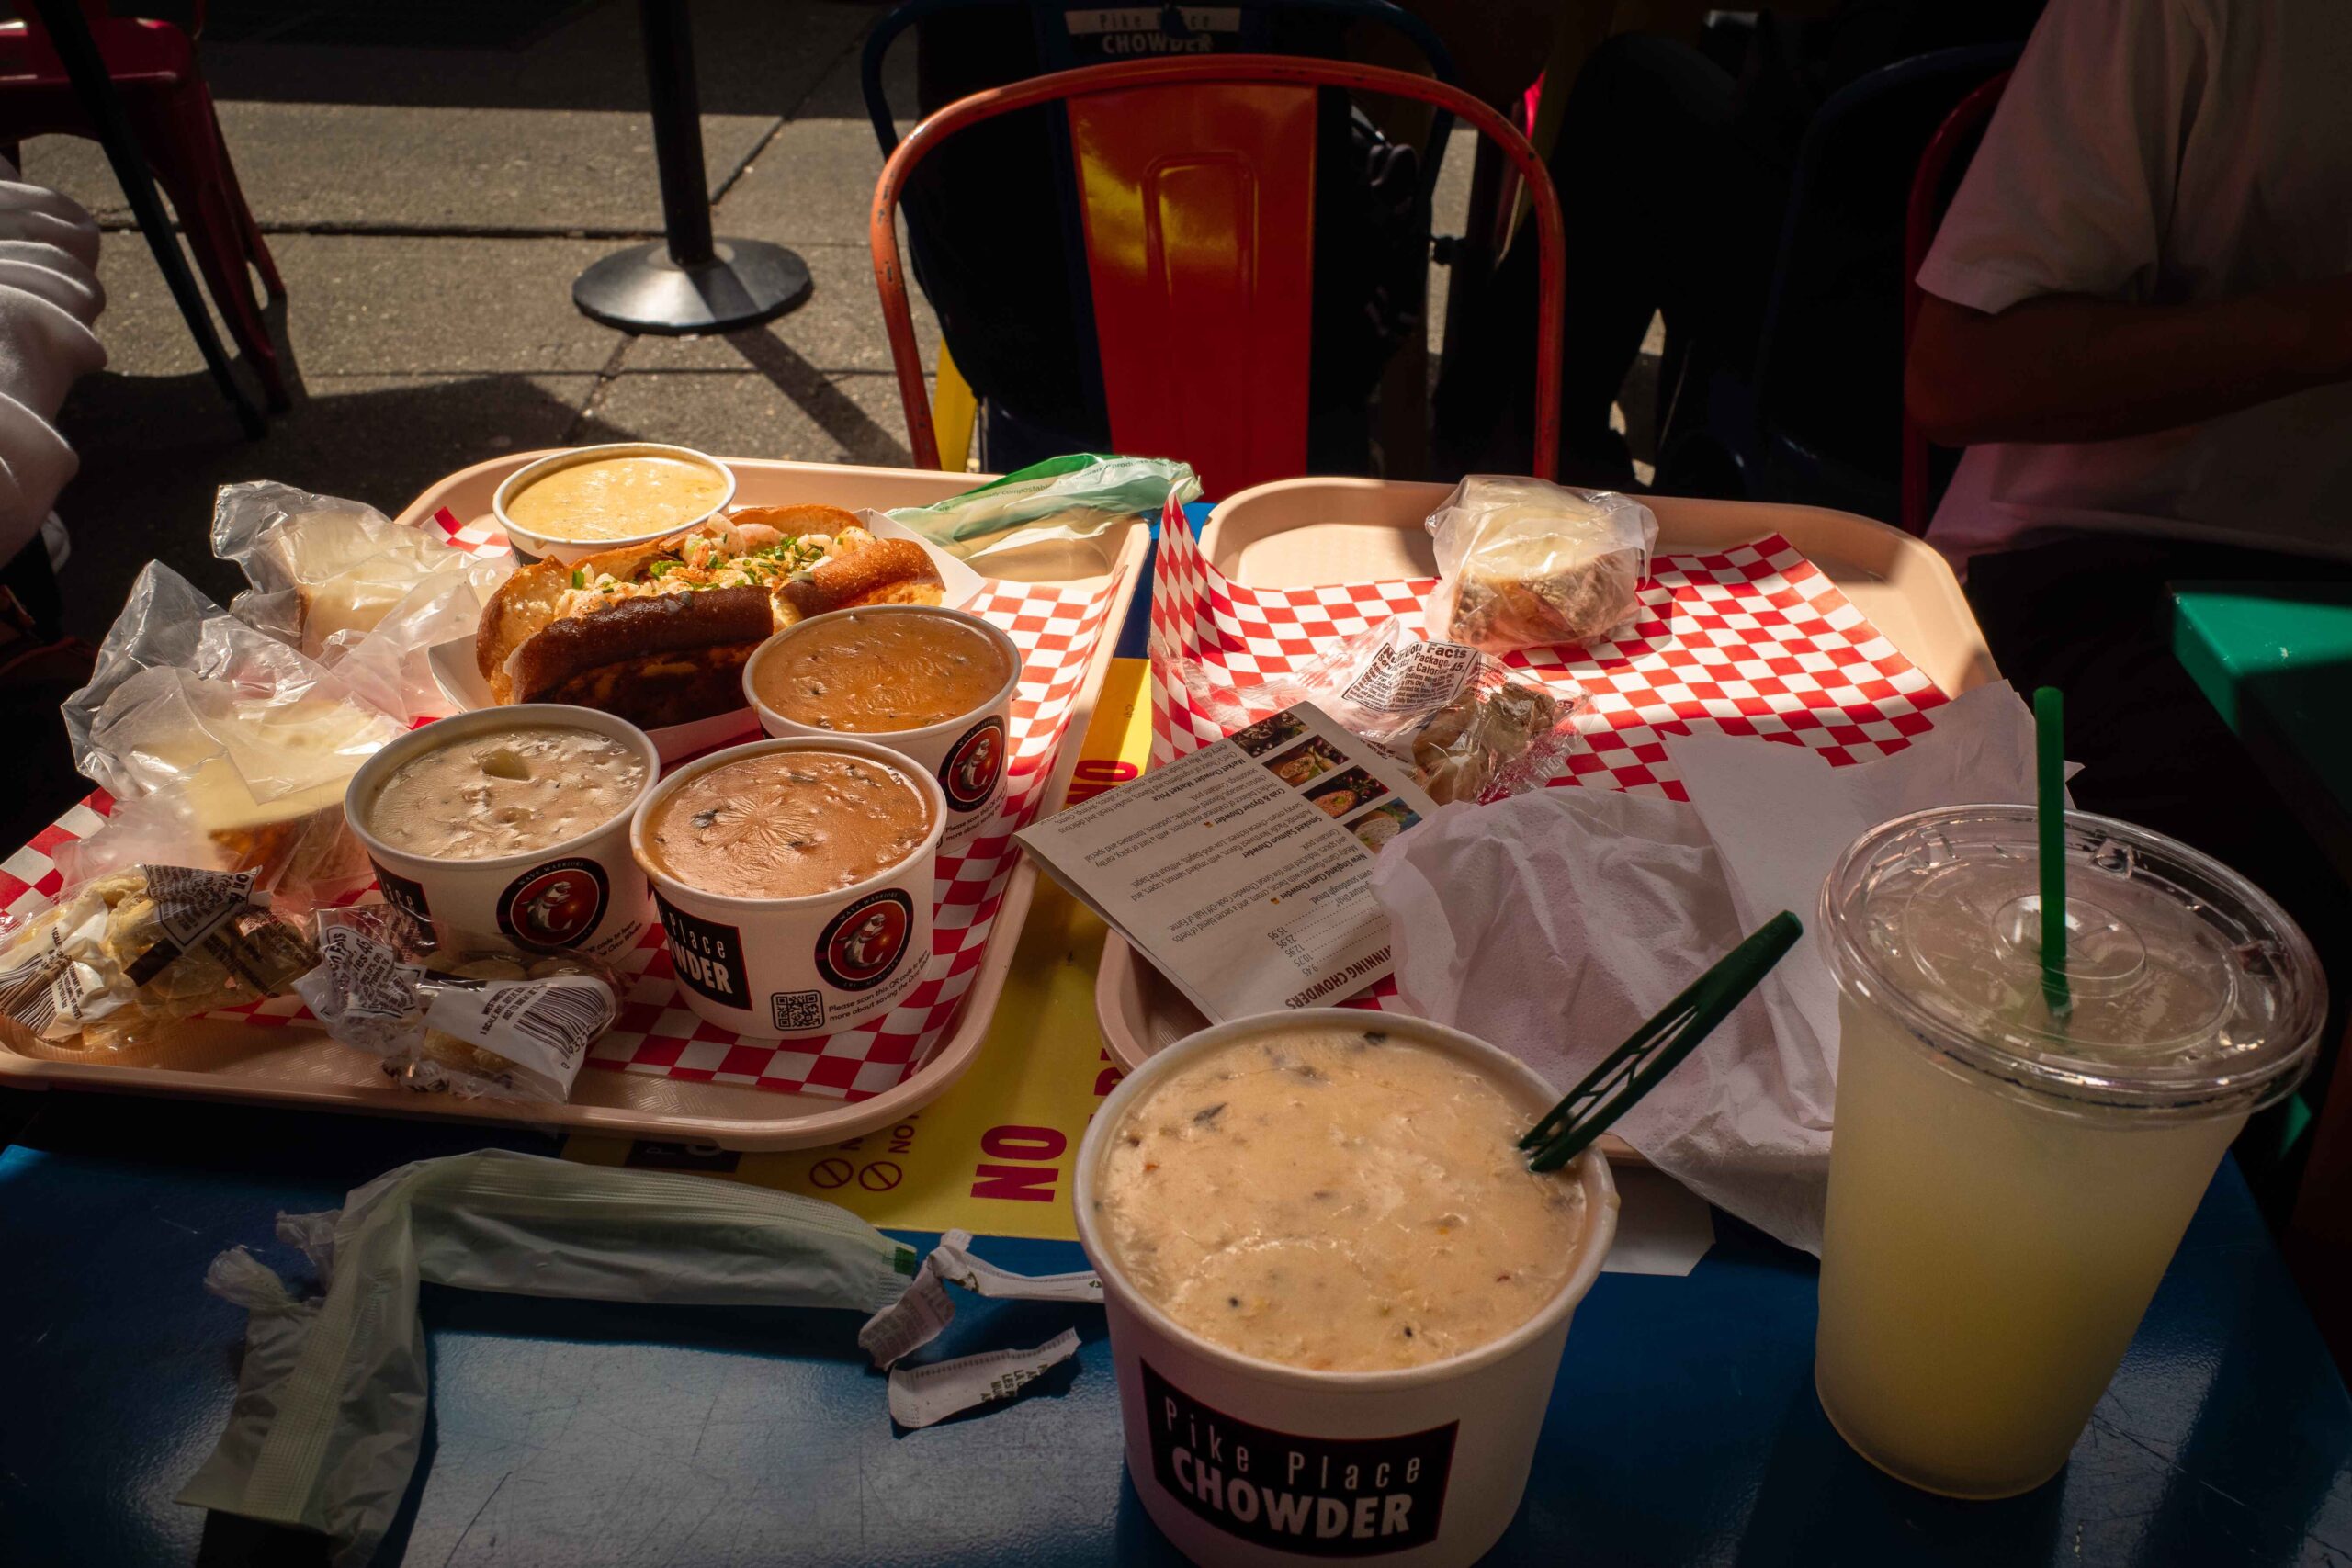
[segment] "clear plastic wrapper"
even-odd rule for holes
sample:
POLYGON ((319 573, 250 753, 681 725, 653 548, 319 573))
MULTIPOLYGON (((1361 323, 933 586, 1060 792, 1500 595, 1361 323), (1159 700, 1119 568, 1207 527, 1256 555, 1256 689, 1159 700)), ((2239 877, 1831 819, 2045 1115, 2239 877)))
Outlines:
POLYGON ((1074 453, 1035 464, 931 506, 896 509, 888 516, 953 554, 967 560, 1041 544, 1089 538, 1119 520, 1139 513, 1159 514, 1172 491, 1181 502, 1197 499, 1201 485, 1189 465, 1170 460, 1074 453))
POLYGON ((100 650, 91 682, 68 699, 62 710, 79 768, 119 803, 107 827, 73 848, 68 878, 89 877, 145 862, 255 872, 262 885, 298 903, 331 902, 366 885, 365 859, 343 821, 342 796, 359 763, 407 728, 314 660, 235 618, 167 568, 152 562, 141 573, 100 650))
POLYGON ((274 481, 226 485, 218 492, 212 532, 214 553, 239 565, 252 584, 230 607, 238 618, 333 670, 361 697, 407 724, 455 711, 431 674, 426 654, 433 644, 471 635, 490 597, 514 569, 510 558, 485 558, 454 547, 426 529, 397 525, 364 503, 306 492, 274 481))
POLYGON ((28 918, 0 919, 0 1015, 43 1043, 113 1051, 153 1043, 172 1024, 206 1012, 284 994, 319 958, 300 926, 276 914, 252 875, 168 865, 139 865, 69 887, 50 908, 28 918))
POLYGON ((616 971, 577 953, 547 954, 526 952, 502 939, 425 925, 387 905, 370 904, 317 912, 318 964, 293 986, 334 1039, 379 1057, 389 1077, 413 1089, 555 1103, 566 1101, 590 1046, 616 1019, 624 985, 616 971))
POLYGON ((1434 539, 1441 580, 1426 608, 1432 636, 1495 653, 1603 639, 1634 616, 1658 527, 1648 507, 1616 492, 1577 490, 1528 478, 1473 475, 1464 479, 1425 525, 1434 539))
POLYGON ((222 486, 217 494, 211 537, 214 554, 241 567, 253 587, 238 595, 230 608, 243 620, 316 659, 332 647, 347 647, 370 630, 430 577, 462 577, 477 567, 492 572, 492 583, 505 574, 423 529, 397 525, 365 503, 307 492, 272 480, 222 486))
POLYGON ((1311 703, 1345 728, 1409 764, 1420 786, 1437 802, 1492 800, 1542 785, 1555 776, 1579 741, 1573 719, 1588 705, 1580 691, 1520 679, 1498 660, 1465 645, 1424 639, 1393 617, 1343 640, 1294 672, 1238 690, 1217 681, 1193 660, 1177 663, 1192 704, 1229 733, 1301 702, 1311 703))

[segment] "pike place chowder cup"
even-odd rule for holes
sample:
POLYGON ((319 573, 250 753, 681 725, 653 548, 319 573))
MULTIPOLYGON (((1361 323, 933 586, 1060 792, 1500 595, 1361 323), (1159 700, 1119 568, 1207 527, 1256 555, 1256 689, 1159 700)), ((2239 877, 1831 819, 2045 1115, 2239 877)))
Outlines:
POLYGON ((1582 1190, 1582 1233, 1561 1281, 1529 1318, 1487 1341, 1444 1359, 1385 1371, 1321 1371, 1261 1359, 1209 1341, 1145 1296, 1120 1259, 1100 1205, 1111 1148, 1125 1136, 1127 1118, 1176 1073, 1228 1045, 1278 1033, 1367 1028, 1453 1055, 1525 1106, 1530 1124, 1556 1100, 1556 1093, 1523 1063, 1473 1037, 1416 1018, 1321 1008, 1236 1021, 1195 1033, 1153 1055, 1118 1085, 1092 1119, 1077 1163, 1074 1205, 1081 1246, 1102 1281, 1129 1474, 1155 1524, 1195 1563, 1271 1565, 1362 1558, 1413 1568, 1470 1563, 1494 1545, 1518 1512, 1574 1309, 1594 1282, 1613 1239, 1618 1198, 1606 1163, 1590 1150, 1561 1173, 1582 1190))
POLYGON ((631 816, 656 787, 660 765, 653 741, 632 723, 595 710, 557 704, 525 704, 482 709, 442 718, 402 736, 379 750, 355 773, 345 794, 345 818, 369 857, 386 901, 413 916, 468 932, 503 935, 521 947, 546 952, 576 950, 610 962, 638 944, 647 920, 647 880, 629 852, 631 816), (537 727, 560 727, 587 730, 620 742, 642 763, 641 782, 598 827, 582 835, 524 852, 473 859, 429 856, 386 842, 371 823, 385 784, 405 762, 444 747, 537 727))
POLYGON ((770 739, 723 750, 679 768, 645 796, 629 828, 630 849, 650 881, 676 978, 694 1013, 744 1036, 765 1039, 829 1033, 868 1021, 902 1003, 918 984, 932 954, 935 865, 948 809, 936 780, 895 752, 865 739, 829 736, 820 740, 770 739), (928 829, 919 844, 891 867, 846 887, 795 897, 742 897, 714 893, 678 879, 649 848, 650 822, 671 795, 705 773, 757 757, 795 753, 840 753, 882 764, 913 786, 923 798, 928 829))
POLYGON ((831 612, 800 622, 764 643, 745 664, 742 687, 765 732, 774 737, 826 739, 849 732, 894 750, 936 778, 950 813, 943 842, 953 848, 964 844, 994 818, 1005 797, 1010 750, 1009 725, 1023 665, 1022 652, 1007 634, 981 617, 956 609, 915 605, 879 605, 831 612), (778 713, 763 694, 778 678, 779 663, 801 639, 836 635, 849 623, 888 620, 896 616, 929 622, 948 635, 974 637, 996 649, 1005 674, 978 702, 935 722, 903 729, 879 730, 855 724, 831 730, 778 713))

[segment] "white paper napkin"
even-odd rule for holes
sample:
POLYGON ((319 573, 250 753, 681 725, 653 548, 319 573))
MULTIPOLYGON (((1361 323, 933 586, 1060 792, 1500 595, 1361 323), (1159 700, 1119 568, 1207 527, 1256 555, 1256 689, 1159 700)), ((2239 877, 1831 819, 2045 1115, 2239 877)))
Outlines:
POLYGON ((1837 1001, 1814 931, 1820 887, 1839 852, 1877 821, 1929 806, 2032 798, 2031 716, 2007 685, 1992 685, 1936 710, 1936 728, 1883 761, 1835 769, 1804 747, 1714 734, 1668 741, 1690 804, 1590 789, 1538 790, 1490 807, 1447 807, 1383 851, 1373 889, 1390 917, 1401 999, 1408 1010, 1464 1030, 1520 1055, 1565 1090, 1704 969, 1781 908, 1796 911, 1809 931, 1770 980, 1615 1129, 1646 1156, 1702 1196, 1793 1246, 1818 1252, 1835 1088, 1837 1001))

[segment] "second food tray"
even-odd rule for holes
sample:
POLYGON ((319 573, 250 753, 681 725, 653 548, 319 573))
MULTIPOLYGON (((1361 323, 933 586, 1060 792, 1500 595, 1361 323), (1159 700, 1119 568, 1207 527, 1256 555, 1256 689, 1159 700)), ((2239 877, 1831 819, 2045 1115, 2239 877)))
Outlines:
MULTIPOLYGON (((1658 557, 1726 551, 1775 536, 1788 543, 1941 694, 1949 697, 1997 677, 1958 583, 1939 554, 1917 539, 1869 519, 1811 507, 1645 497, 1659 522, 1658 557)), ((1422 581, 1437 575, 1432 543, 1422 522, 1449 494, 1448 486, 1346 479, 1304 479, 1255 487, 1217 504, 1199 534, 1199 559, 1236 586, 1263 591, 1321 589, 1331 602, 1297 612, 1332 620, 1393 608, 1331 587, 1422 581)), ((1112 1057, 1129 1068, 1208 1021, 1115 931, 1102 950, 1096 995, 1099 1025, 1112 1057)), ((1639 1159, 1612 1134, 1600 1143, 1613 1160, 1639 1159)), ((1619 783, 1638 775, 1641 754, 1634 753, 1629 768, 1610 767, 1619 783)), ((1273 640, 1310 627, 1266 627, 1273 640)))

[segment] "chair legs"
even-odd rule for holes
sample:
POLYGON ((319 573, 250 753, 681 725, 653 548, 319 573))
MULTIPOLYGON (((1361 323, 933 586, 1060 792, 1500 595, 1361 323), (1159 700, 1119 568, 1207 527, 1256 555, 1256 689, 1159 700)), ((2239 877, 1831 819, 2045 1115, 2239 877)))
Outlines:
POLYGON ((246 264, 256 263, 273 297, 283 297, 283 288, 235 180, 208 93, 200 83, 190 83, 176 91, 134 100, 126 106, 158 180, 168 197, 211 295, 234 341, 259 374, 273 411, 285 411, 290 400, 277 353, 265 323, 246 264))
POLYGON ((245 197, 215 115, 213 130, 220 175, 238 218, 244 239, 245 254, 260 275, 270 299, 284 299, 287 292, 257 222, 245 197))

